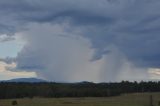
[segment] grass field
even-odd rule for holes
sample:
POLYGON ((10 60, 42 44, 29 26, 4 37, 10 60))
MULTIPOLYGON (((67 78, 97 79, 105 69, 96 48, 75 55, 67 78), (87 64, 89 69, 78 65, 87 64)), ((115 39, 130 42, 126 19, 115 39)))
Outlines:
POLYGON ((158 103, 160 100, 160 93, 135 93, 133 94, 125 94, 120 96, 114 97, 98 97, 94 98, 90 97, 86 98, 35 98, 31 99, 27 98, 19 99, 14 99, 0 100, 0 106, 12 106, 12 101, 16 100, 18 103, 18 105, 16 106, 150 106, 149 104, 150 99, 149 98, 151 94, 153 97, 153 105, 156 106, 160 106, 158 103))

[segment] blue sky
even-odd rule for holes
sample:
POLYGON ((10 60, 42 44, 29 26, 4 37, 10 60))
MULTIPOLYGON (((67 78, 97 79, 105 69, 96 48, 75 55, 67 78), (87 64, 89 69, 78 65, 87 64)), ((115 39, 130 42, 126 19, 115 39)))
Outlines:
MULTIPOLYGON (((0 0, 0 62, 10 67, 11 68, 5 68, 5 72, 18 73, 24 72, 29 73, 28 77, 32 77, 34 76, 48 80, 57 81, 84 81, 84 80, 97 82, 110 81, 115 81, 128 80, 132 81, 137 80, 137 81, 144 80, 158 80, 160 77, 160 51, 159 47, 160 43, 160 11, 159 13, 160 5, 160 1, 156 0, 100 0, 102 1, 94 0, 44 0, 46 1, 38 0, 25 0, 21 1, 17 0, 12 1, 8 0, 0 0), (9 66, 14 63, 14 68, 9 66)), ((5 66, 1 65, 1 70, 4 69, 5 66)))
POLYGON ((18 43, 16 42, 18 41, 9 41, 7 42, 1 42, 0 45, 0 51, 1 49, 0 56, 1 58, 10 57, 16 57, 18 52, 20 52, 21 48, 22 50, 23 45, 18 43))
POLYGON ((14 72, 7 69, 8 68, 14 68, 16 67, 16 63, 14 62, 9 63, 6 61, 10 61, 10 59, 17 57, 18 51, 19 53, 25 44, 25 43, 22 39, 22 41, 18 38, 16 37, 12 38, 11 36, 11 39, 7 37, 5 36, 7 35, 1 35, 0 40, 1 41, 0 44, 0 80, 6 80, 15 78, 19 78, 24 77, 24 78, 29 77, 36 77, 36 74, 33 72, 27 72, 23 71, 19 72, 14 72))

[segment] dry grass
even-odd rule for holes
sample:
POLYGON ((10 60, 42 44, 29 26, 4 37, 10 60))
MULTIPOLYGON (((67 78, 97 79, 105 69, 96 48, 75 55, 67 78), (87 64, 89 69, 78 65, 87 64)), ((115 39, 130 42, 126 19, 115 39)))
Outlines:
POLYGON ((120 96, 114 97, 108 97, 103 98, 99 97, 94 98, 90 97, 86 98, 35 98, 31 99, 27 98, 19 99, 14 99, 0 100, 0 106, 12 106, 12 101, 16 100, 18 102, 18 106, 149 106, 149 96, 152 94, 153 96, 153 102, 154 106, 158 106, 158 102, 160 101, 160 93, 135 93, 133 94, 125 94, 120 96))

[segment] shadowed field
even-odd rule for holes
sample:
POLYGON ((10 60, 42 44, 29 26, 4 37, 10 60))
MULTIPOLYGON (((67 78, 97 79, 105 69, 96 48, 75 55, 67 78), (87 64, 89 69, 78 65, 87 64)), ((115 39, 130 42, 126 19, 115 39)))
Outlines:
POLYGON ((132 94, 125 94, 120 96, 114 97, 99 97, 91 98, 93 97, 81 98, 35 98, 31 99, 27 98, 19 99, 12 99, 0 100, 0 106, 12 106, 12 101, 16 100, 18 104, 17 106, 150 106, 150 95, 154 96, 153 97, 153 105, 155 106, 159 106, 158 102, 160 101, 160 93, 136 93, 132 94))

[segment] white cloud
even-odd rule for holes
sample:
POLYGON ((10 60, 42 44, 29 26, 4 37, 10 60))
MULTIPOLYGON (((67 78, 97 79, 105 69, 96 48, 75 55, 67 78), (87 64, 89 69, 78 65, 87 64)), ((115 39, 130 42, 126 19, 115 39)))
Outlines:
POLYGON ((6 80, 16 78, 25 78, 32 77, 36 77, 36 73, 34 72, 27 72, 23 71, 21 72, 14 72, 6 69, 9 68, 15 68, 16 67, 16 63, 8 64, 4 62, 0 61, 0 80, 6 80))
POLYGON ((159 80, 160 78, 160 69, 158 68, 149 68, 148 71, 149 75, 150 73, 150 78, 154 80, 159 80))
MULTIPOLYGON (((78 80, 82 79, 87 80, 95 79, 103 81, 110 80, 132 79, 132 73, 138 79, 142 78, 144 79, 148 77, 148 68, 160 68, 160 51, 159 47, 160 43, 160 36, 159 38, 160 29, 159 25, 160 19, 160 1, 142 0, 99 0, 101 1, 93 0, 47 0, 43 1, 39 0, 26 0, 20 1, 16 0, 12 1, 8 0, 0 0, 0 34, 12 36, 18 34, 21 36, 26 43, 23 49, 17 54, 17 50, 16 50, 17 62, 17 69, 24 69, 28 71, 36 70, 39 76, 42 76, 48 79, 57 80, 72 80, 70 79, 78 80), (87 77, 89 73, 91 73, 93 77, 87 77), (113 45, 118 51, 114 51, 114 48, 110 45, 113 45), (87 70, 94 70, 94 73, 92 73, 87 70), (94 60, 92 62, 87 60, 94 60)), ((8 48, 10 55, 14 48, 8 48)), ((1 36, 0 40, 4 41, 4 36, 1 36)), ((7 54, 9 52, 5 51, 2 55, 7 54)), ((7 47, 3 47, 3 51, 7 47)))

